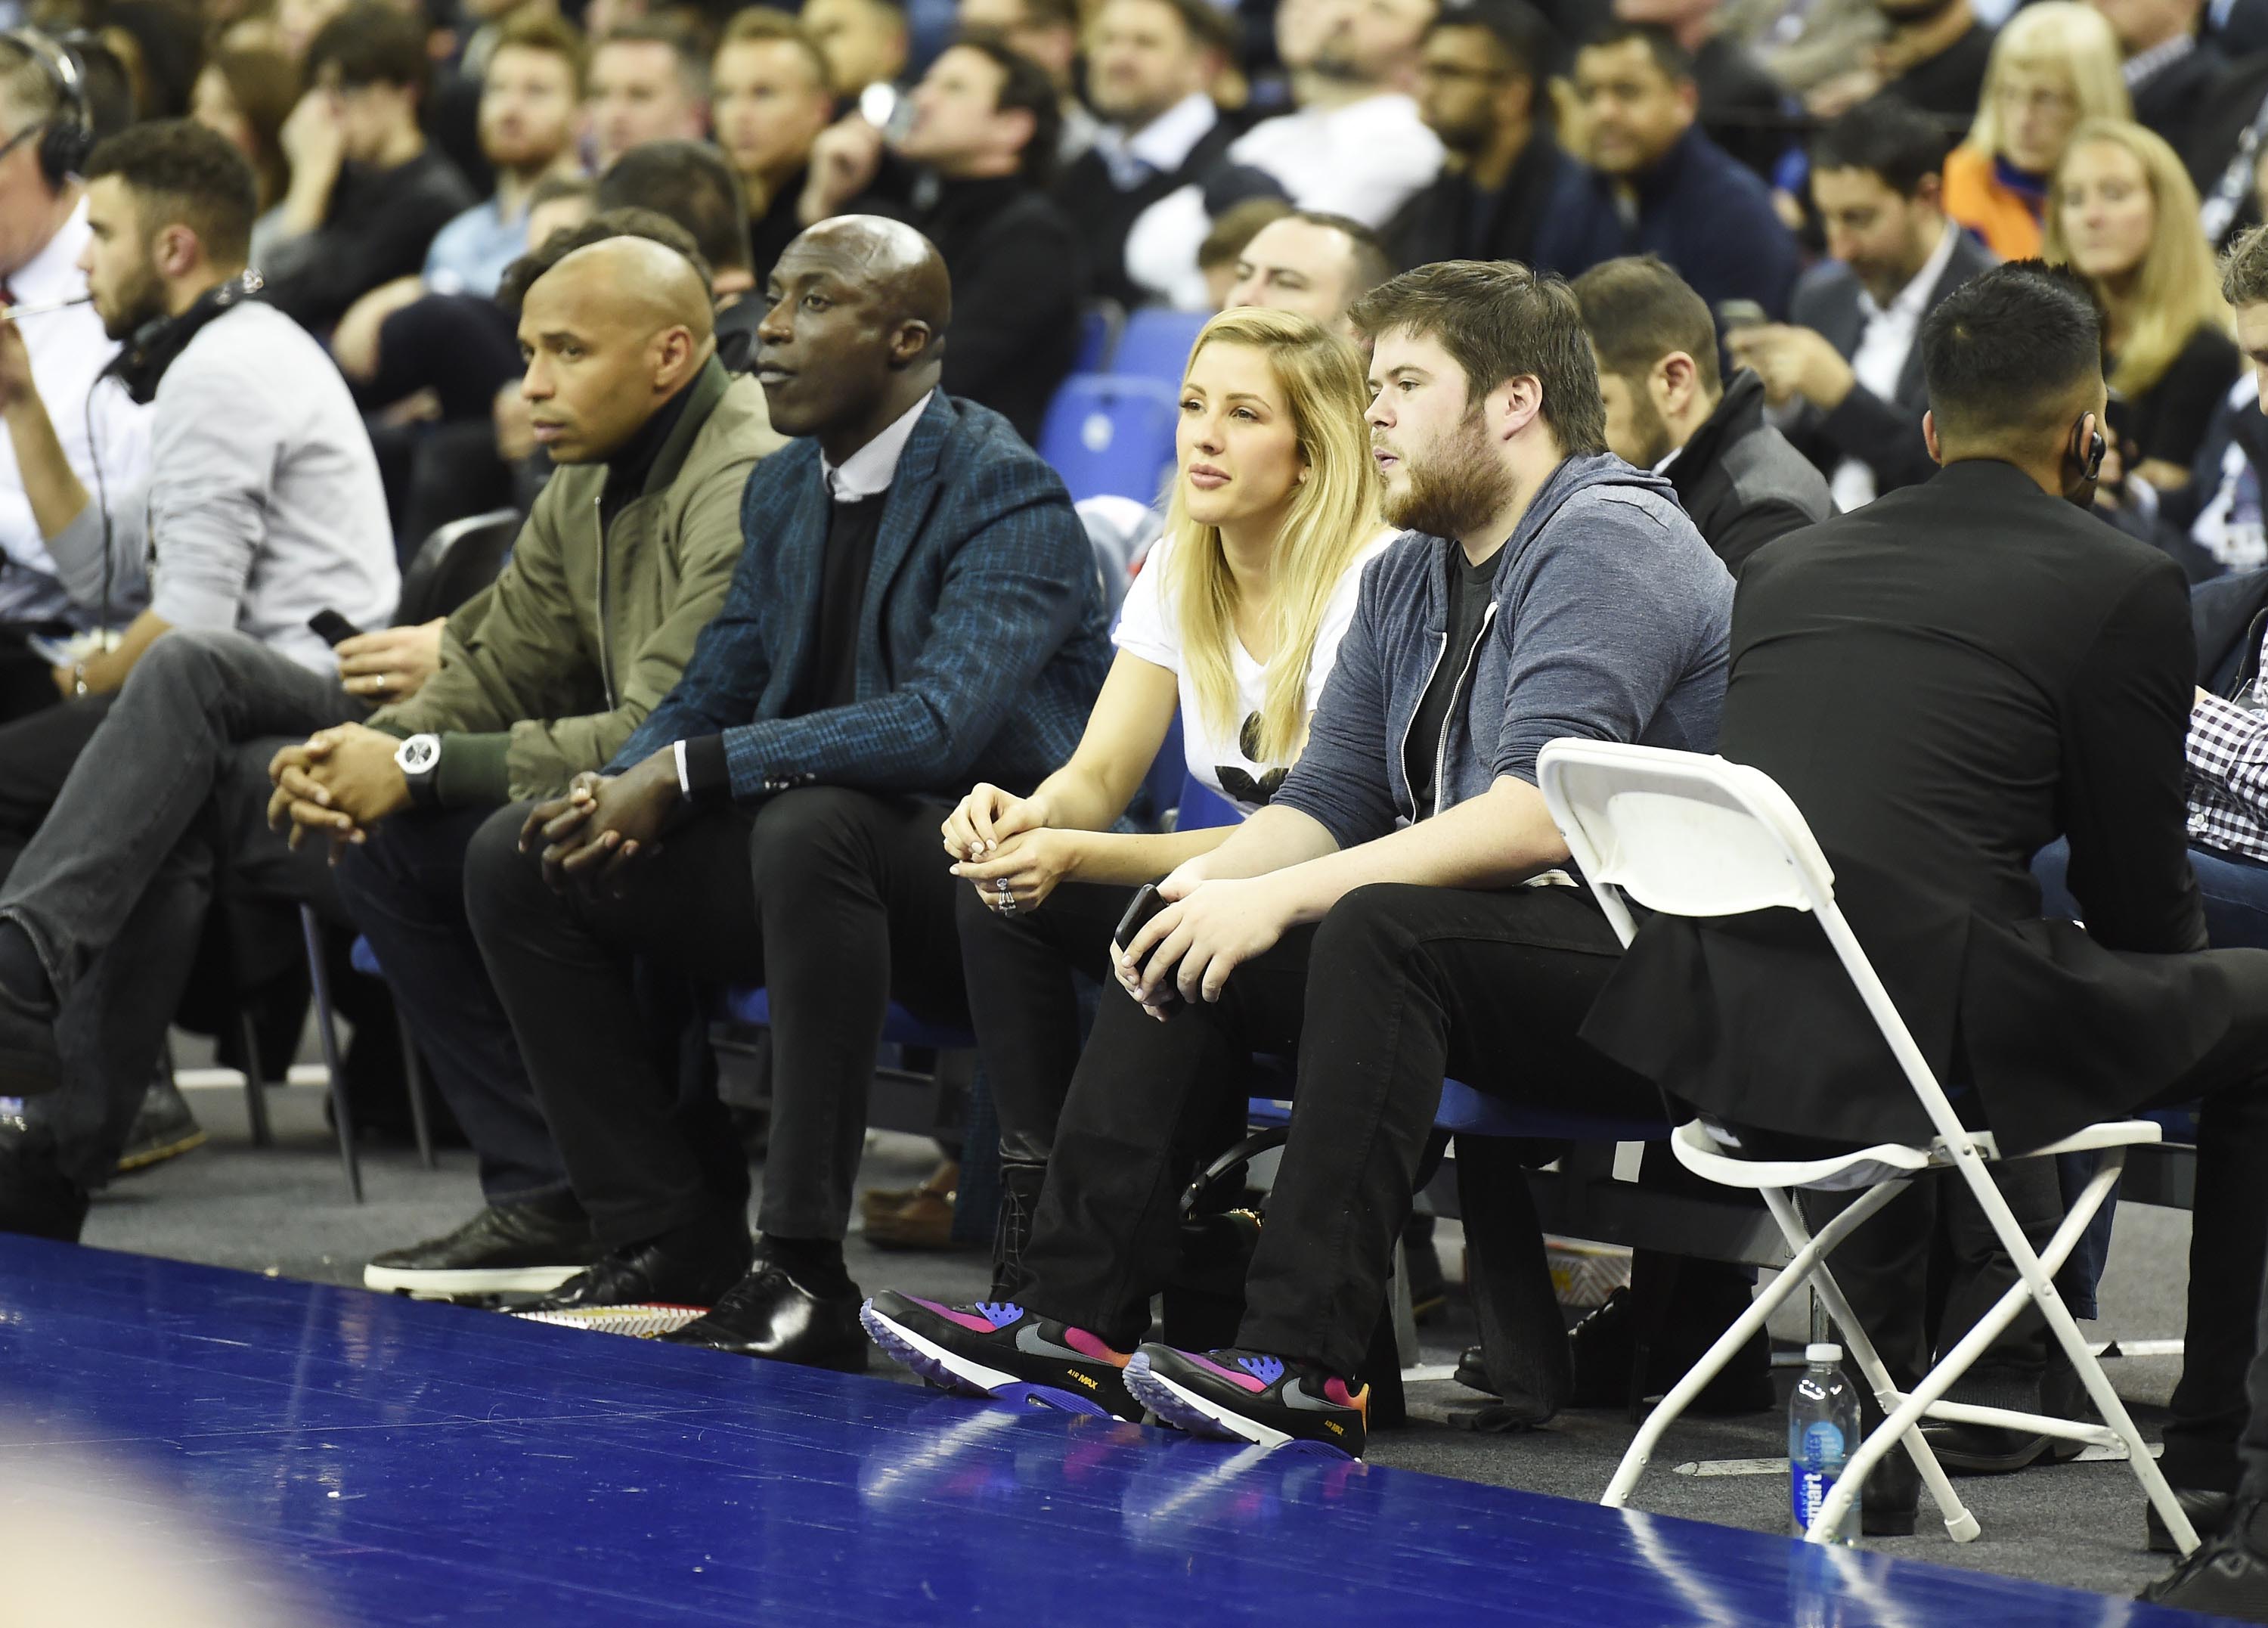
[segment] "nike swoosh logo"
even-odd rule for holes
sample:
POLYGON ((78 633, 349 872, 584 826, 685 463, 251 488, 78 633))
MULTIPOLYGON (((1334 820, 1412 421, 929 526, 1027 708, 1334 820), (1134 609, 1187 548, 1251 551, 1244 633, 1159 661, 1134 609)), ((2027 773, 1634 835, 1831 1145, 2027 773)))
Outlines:
POLYGON ((1040 1334, 1036 1326, 1028 1324, 1017 1332, 1016 1349, 1024 1353, 1053 1359, 1065 1360, 1084 1365, 1092 1363, 1096 1359, 1081 1352, 1049 1340, 1040 1334))

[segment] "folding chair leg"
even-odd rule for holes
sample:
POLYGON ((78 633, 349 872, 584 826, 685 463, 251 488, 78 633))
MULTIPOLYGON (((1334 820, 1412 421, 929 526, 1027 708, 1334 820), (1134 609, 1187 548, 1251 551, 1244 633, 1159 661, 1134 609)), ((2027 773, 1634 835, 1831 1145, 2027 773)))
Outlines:
POLYGON ((246 1077, 247 1109, 252 1145, 263 1149, 272 1144, 272 1135, 265 1097, 265 1074, 258 1042, 257 1025, 249 1009, 239 1006, 239 1035, 246 1077))
MULTIPOLYGON (((1810 1236, 1783 1196, 1774 1212, 1794 1253, 1789 1263, 1668 1394, 1640 1426, 1600 1503, 1609 1507, 1622 1507, 1634 1489, 1662 1435, 1727 1362, 1763 1328, 1773 1311, 1808 1278, 1823 1256, 1866 1218, 1878 1211, 1904 1184, 1892 1182, 1872 1190, 1832 1220, 1815 1237, 1810 1236)), ((1766 1190, 1768 1204, 1774 1195, 1766 1190)))
POLYGON ((437 1168, 426 1097, 426 1084, 417 1045, 407 1017, 396 1006, 396 1015, 408 1098, 415 1138, 423 1167, 430 1170, 437 1168))
POLYGON ((300 914, 316 1009, 318 1033, 327 1070, 338 1146, 352 1199, 358 1204, 364 1200, 353 1122, 339 1046, 319 919, 312 907, 302 904, 300 914))
POLYGON ((1816 1515, 1805 1541, 1828 1542, 1867 1474, 1893 1444, 1912 1431, 2029 1303, 2037 1304, 2112 1432, 2128 1445, 2131 1468, 2179 1544, 2196 1536, 2179 1506, 2054 1286, 2053 1277, 2115 1182, 2124 1162, 2117 1149, 2111 1150, 2043 1251, 2035 1253, 1980 1160, 1966 1150, 1956 1150, 1955 1163, 2018 1269, 2020 1279, 1940 1361, 1851 1458, 1845 1476, 1816 1515))

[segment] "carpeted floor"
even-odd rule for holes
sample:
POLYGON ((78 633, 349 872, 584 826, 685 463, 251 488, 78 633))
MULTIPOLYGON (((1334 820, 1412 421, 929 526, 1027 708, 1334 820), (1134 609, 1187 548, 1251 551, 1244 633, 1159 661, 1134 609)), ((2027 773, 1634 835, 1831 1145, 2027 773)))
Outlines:
MULTIPOLYGON (((191 1098, 212 1139, 204 1149, 115 1184, 96 1206, 85 1234, 91 1245, 326 1282, 356 1285, 371 1253, 446 1231, 473 1213, 480 1202, 469 1153, 444 1152, 438 1170, 426 1171, 406 1147, 364 1149, 365 1204, 351 1204, 323 1116, 323 1094, 301 1088, 270 1094, 277 1145, 261 1151, 249 1146, 240 1091, 198 1090, 191 1098)), ((2122 1463, 2074 1463, 1962 1484, 1984 1534, 1968 1546, 1951 1543, 1924 1507, 1921 1535, 1877 1545, 1896 1554, 2127 1595, 2165 1567, 2142 1550, 2139 1490, 2122 1463)), ((1370 1457, 1380 1462, 1587 1499, 1599 1496, 1630 1438, 1631 1425, 1616 1413, 1571 1412, 1528 1436, 1479 1435, 1452 1422, 1483 1399, 1446 1378, 1421 1378, 1411 1387, 1412 1425, 1373 1437, 1370 1457)), ((1781 1529, 1787 1515, 1785 1472, 1723 1474, 1742 1461, 1778 1459, 1786 1450, 1783 1417, 1768 1412, 1742 1418, 1685 1422, 1670 1434, 1637 1500, 1649 1510, 1762 1529, 1781 1529)), ((2188 1216, 2123 1205, 2096 1338, 2159 1339, 2179 1337, 2188 1216)), ((979 1255, 885 1255, 854 1234, 847 1252, 852 1274, 865 1287, 906 1286, 951 1299, 974 1298, 988 1275, 979 1255)), ((2178 1370, 2178 1358, 2143 1357, 2108 1364, 2113 1381, 2153 1435, 2178 1370)), ((908 1186, 927 1172, 934 1151, 916 1138, 873 1137, 865 1176, 870 1185, 908 1186)), ((1447 1315, 1423 1331, 1425 1364, 1445 1372, 1471 1336, 1462 1306, 1454 1297, 1447 1315)), ((1454 1224, 1443 1224, 1440 1242, 1453 1278, 1461 1247, 1454 1224)))

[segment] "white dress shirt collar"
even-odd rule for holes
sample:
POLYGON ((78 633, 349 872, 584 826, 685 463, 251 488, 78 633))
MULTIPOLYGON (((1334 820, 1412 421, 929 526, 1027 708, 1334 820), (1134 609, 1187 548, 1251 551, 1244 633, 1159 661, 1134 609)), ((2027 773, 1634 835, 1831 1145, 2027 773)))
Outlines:
POLYGON ((1128 154, 1146 163, 1159 173, 1168 174, 1179 170, 1197 146, 1219 122, 1219 115, 1214 102, 1203 92, 1194 92, 1130 136, 1123 134, 1117 127, 1109 127, 1107 134, 1121 142, 1128 154))
POLYGON ((86 293, 86 280, 76 263, 91 234, 84 197, 47 245, 6 281, 20 304, 33 304, 74 298, 86 293))
POLYGON ((857 502, 880 495, 892 485, 896 467, 918 420, 935 395, 934 389, 837 467, 821 454, 821 472, 835 503, 857 502))

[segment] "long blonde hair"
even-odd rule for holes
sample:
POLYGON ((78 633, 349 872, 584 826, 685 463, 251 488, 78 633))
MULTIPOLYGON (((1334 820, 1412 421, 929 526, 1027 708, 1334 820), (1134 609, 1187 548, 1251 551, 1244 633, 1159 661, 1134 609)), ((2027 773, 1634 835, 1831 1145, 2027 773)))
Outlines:
MULTIPOLYGON (((2097 119, 2076 129, 2058 171, 2046 216, 2043 257, 2054 265, 2070 264, 2070 243, 2063 225, 2061 202, 2064 171, 2080 147, 2096 143, 2116 146, 2134 157, 2143 172, 2154 204, 2154 231, 2119 311, 2127 319, 2109 383, 2130 399, 2154 387, 2201 327, 2233 333, 2233 318, 2220 293, 2217 267, 2198 223, 2199 200, 2183 164, 2162 136, 2128 121, 2097 119)), ((2108 312, 2111 303, 2110 293, 2097 282, 2095 292, 2108 312)))
MULTIPOLYGON (((1247 345, 1263 354, 1285 396, 1307 478, 1296 490, 1276 539, 1268 615, 1270 639, 1262 700, 1256 762, 1289 765, 1304 744, 1307 724, 1307 691, 1314 645, 1329 602, 1356 554, 1380 529, 1381 479, 1368 443, 1364 365, 1351 343, 1303 315, 1241 306, 1212 317, 1193 343, 1189 364, 1211 343, 1247 345)), ((1167 581, 1187 671, 1206 724, 1218 739, 1237 740, 1240 726, 1233 655, 1237 593, 1217 527, 1197 523, 1188 514, 1183 482, 1174 480, 1164 537, 1172 542, 1167 581)))
POLYGON ((2132 118, 2132 99, 2123 73, 2122 56, 2113 31, 2099 11, 2078 0, 2043 0, 2018 11, 2000 29, 1991 49, 1980 102, 1965 144, 1988 156, 1999 154, 2003 138, 1998 92, 2005 71, 2012 66, 2052 64, 2069 76, 2080 122, 2132 118))

